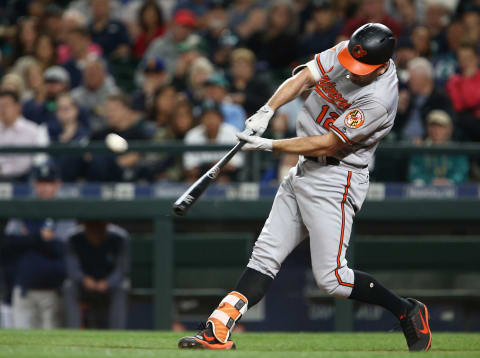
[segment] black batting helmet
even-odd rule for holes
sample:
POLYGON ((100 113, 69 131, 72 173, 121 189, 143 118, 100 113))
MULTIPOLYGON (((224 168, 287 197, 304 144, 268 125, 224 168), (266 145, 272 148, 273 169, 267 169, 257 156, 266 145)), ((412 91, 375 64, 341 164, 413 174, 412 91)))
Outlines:
POLYGON ((354 74, 363 75, 369 74, 391 58, 395 47, 395 38, 391 30, 385 25, 378 23, 369 23, 362 26, 355 31, 351 37, 347 45, 339 52, 338 57, 339 62, 347 69, 354 74))

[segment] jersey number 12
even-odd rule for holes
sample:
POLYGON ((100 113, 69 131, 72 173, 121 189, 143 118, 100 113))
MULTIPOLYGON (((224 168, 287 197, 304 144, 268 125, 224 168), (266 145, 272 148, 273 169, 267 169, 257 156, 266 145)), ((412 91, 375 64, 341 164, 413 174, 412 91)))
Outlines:
POLYGON ((325 118, 327 113, 329 109, 329 105, 322 105, 322 110, 316 119, 316 122, 321 125, 326 129, 329 130, 332 123, 336 122, 334 121, 340 116, 335 112, 330 112, 329 115, 331 117, 325 118))

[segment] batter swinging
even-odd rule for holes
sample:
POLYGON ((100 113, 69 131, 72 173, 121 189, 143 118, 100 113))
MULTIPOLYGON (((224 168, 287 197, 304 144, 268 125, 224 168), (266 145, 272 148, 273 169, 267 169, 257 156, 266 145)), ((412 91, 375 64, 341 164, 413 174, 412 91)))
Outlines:
POLYGON ((329 295, 346 298, 379 305, 390 311, 399 319, 410 351, 427 351, 431 344, 428 311, 425 305, 411 298, 405 299, 386 288, 369 274, 348 268, 345 256, 348 245, 354 216, 360 209, 366 196, 369 184, 368 165, 380 140, 391 131, 397 110, 398 86, 395 66, 391 58, 395 45, 394 36, 388 27, 373 22, 359 28, 349 40, 317 55, 309 62, 295 69, 292 77, 282 84, 264 107, 246 121, 246 128, 255 131, 255 137, 238 132, 237 137, 248 142, 242 149, 287 152, 301 155, 299 161, 280 185, 269 216, 256 243, 250 260, 234 291, 227 295, 208 319, 206 327, 195 336, 181 338, 179 348, 235 349, 230 333, 237 320, 250 308, 262 299, 285 259, 298 244, 309 235, 310 241, 312 268, 317 285, 329 295), (261 137, 276 109, 313 87, 297 120, 297 138, 273 140, 261 137))

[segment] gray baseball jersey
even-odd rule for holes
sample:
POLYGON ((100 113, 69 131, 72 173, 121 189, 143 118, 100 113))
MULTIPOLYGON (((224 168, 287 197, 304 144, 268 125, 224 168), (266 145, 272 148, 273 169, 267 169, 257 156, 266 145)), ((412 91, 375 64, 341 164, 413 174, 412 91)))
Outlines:
POLYGON ((349 297, 354 286, 354 272, 348 267, 345 255, 349 242, 353 218, 360 209, 368 192, 369 176, 367 167, 379 142, 392 128, 398 101, 397 76, 394 64, 391 60, 387 71, 365 87, 356 85, 347 77, 348 72, 338 61, 337 54, 348 42, 343 42, 335 47, 316 55, 314 59, 301 67, 308 67, 317 82, 315 87, 298 116, 297 123, 297 136, 322 135, 332 130, 341 140, 350 144, 342 152, 335 155, 340 161, 339 165, 331 165, 325 160, 310 161, 302 157, 281 184, 276 196, 269 216, 255 245, 248 267, 275 278, 283 261, 302 240, 309 235, 313 274, 319 287, 328 294, 340 297, 349 297))
POLYGON ((313 91, 307 99, 303 109, 300 113, 297 120, 297 136, 307 136, 322 135, 331 130, 343 141, 351 144, 344 150, 336 155, 346 166, 363 167, 368 165, 381 138, 388 134, 393 125, 398 103, 398 83, 395 66, 392 59, 386 72, 370 84, 362 87, 353 83, 347 78, 348 72, 338 61, 337 54, 349 41, 344 41, 333 48, 316 55, 313 60, 301 67, 307 66, 317 83, 313 91))

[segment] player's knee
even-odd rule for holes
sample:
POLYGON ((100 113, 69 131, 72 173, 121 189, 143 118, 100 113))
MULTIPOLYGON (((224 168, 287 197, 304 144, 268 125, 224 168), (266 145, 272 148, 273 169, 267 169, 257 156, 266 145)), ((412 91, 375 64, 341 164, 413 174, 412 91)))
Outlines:
POLYGON ((315 280, 317 285, 325 294, 330 295, 328 296, 333 295, 338 284, 334 278, 329 272, 328 274, 316 275, 315 276, 315 280))

